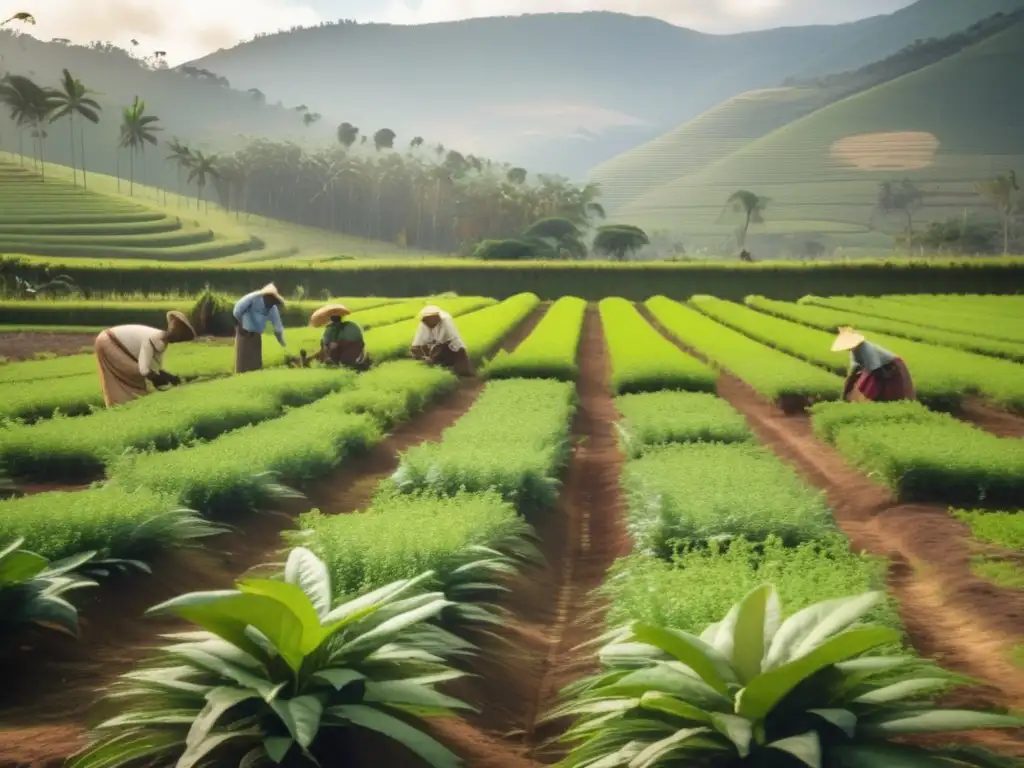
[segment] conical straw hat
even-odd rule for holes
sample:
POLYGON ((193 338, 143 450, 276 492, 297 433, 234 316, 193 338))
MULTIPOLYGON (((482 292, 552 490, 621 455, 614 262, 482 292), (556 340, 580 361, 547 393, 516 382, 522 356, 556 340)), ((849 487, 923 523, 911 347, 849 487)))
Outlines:
POLYGON ((321 327, 327 324, 333 316, 345 316, 351 314, 350 310, 345 306, 341 304, 328 304, 318 309, 312 314, 310 323, 312 327, 321 327))
POLYGON ((838 329, 838 335, 831 348, 832 352, 843 352, 853 350, 861 344, 865 342, 866 338, 851 327, 842 327, 838 329))
POLYGON ((174 310, 168 312, 166 316, 169 330, 175 323, 182 325, 189 330, 192 340, 197 337, 196 331, 185 315, 179 311, 174 310))
POLYGON ((272 296, 283 306, 285 305, 285 301, 278 291, 274 283, 269 283, 259 290, 259 294, 266 296, 272 296))
POLYGON ((432 316, 440 316, 442 312, 441 308, 435 305, 429 305, 422 308, 418 314, 418 318, 421 319, 432 316))

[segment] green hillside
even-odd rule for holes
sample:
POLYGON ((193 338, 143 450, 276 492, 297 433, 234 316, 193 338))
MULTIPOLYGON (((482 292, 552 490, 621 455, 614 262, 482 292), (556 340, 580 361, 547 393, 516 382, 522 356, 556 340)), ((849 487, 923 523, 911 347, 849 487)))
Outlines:
POLYGON ((648 228, 678 231, 692 237, 722 240, 732 232, 736 222, 720 215, 730 193, 744 187, 770 199, 765 225, 751 231, 774 233, 812 232, 835 236, 840 242, 861 243, 880 242, 880 232, 898 232, 906 222, 873 217, 880 183, 911 178, 927 196, 917 221, 970 212, 988 213, 987 204, 973 191, 976 182, 1024 165, 1024 79, 1020 74, 1024 61, 1024 23, 1019 23, 1004 32, 929 67, 822 108, 693 173, 675 179, 629 202, 616 217, 648 228))

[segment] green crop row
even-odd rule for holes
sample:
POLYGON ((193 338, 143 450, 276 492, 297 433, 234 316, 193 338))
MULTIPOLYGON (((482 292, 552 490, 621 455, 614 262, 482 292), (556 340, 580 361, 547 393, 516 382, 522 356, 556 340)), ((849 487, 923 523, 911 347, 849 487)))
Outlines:
POLYGON ((278 483, 300 489, 334 469, 349 456, 362 452, 382 439, 385 420, 395 420, 394 399, 381 397, 385 392, 404 396, 406 411, 397 417, 409 416, 414 405, 424 404, 423 384, 430 386, 429 394, 436 396, 454 386, 455 378, 445 370, 425 368, 421 376, 407 376, 413 363, 406 361, 357 377, 355 388, 329 395, 311 405, 290 410, 280 417, 237 429, 208 442, 161 453, 149 453, 123 456, 109 467, 110 482, 126 489, 144 487, 172 498, 181 505, 196 510, 207 517, 222 518, 240 512, 265 508, 284 491, 278 483), (376 403, 386 408, 380 419, 373 409, 376 403))
POLYGON ((847 310, 841 310, 805 303, 794 303, 777 301, 758 296, 749 296, 744 300, 747 305, 761 312, 834 333, 840 326, 852 326, 861 331, 874 331, 908 339, 1016 361, 1024 363, 1024 344, 982 337, 977 335, 931 328, 903 321, 889 320, 847 310))
POLYGON ((72 375, 65 378, 48 379, 42 386, 34 386, 29 383, 0 384, 0 423, 8 419, 29 422, 49 418, 58 412, 68 416, 76 416, 88 413, 95 407, 103 407, 103 399, 96 373, 72 375))
POLYGON ((812 410, 812 423, 816 434, 833 444, 846 460, 891 487, 901 500, 958 503, 1016 504, 1024 497, 1024 440, 998 437, 944 414, 932 412, 915 403, 882 404, 868 403, 833 403, 816 405, 812 410))
POLYGON ((65 257, 73 260, 77 258, 128 259, 148 259, 186 262, 215 259, 262 249, 263 243, 258 237, 223 238, 208 242, 162 247, 147 248, 143 245, 135 246, 90 245, 79 242, 63 244, 39 243, 30 238, 23 237, 17 238, 12 237, 0 238, 0 251, 7 253, 30 254, 54 257, 65 257))
POLYGON ((288 262, 235 265, 200 265, 181 263, 118 264, 110 259, 30 259, 16 272, 37 280, 41 263, 58 264, 82 285, 92 290, 162 292, 170 286, 186 291, 199 291, 207 282, 219 291, 242 293, 272 280, 284 291, 291 293, 300 285, 322 287, 339 294, 409 296, 446 291, 503 298, 528 290, 548 300, 572 294, 592 301, 619 295, 638 302, 656 293, 681 298, 700 293, 738 300, 753 293, 794 300, 806 294, 829 295, 847 293, 875 294, 932 290, 1004 292, 1020 282, 1024 259, 868 260, 846 263, 760 262, 752 264, 737 262, 646 263, 542 262, 483 263, 464 260, 440 259, 421 262, 372 260, 337 260, 315 264, 288 262))
POLYGON ((170 218, 164 212, 144 209, 132 210, 104 208, 87 212, 57 212, 50 209, 42 209, 37 213, 23 213, 15 216, 9 215, 0 215, 0 225, 42 225, 103 224, 164 221, 170 218))
POLYGON ((798 398, 802 400, 838 399, 842 392, 842 379, 805 362, 768 347, 714 321, 692 308, 684 306, 663 296, 656 296, 647 301, 646 306, 658 323, 686 346, 695 350, 714 364, 739 377, 766 399, 776 401, 786 398, 798 398))
POLYGON ((570 383, 547 380, 508 380, 489 382, 468 412, 443 432, 439 442, 425 442, 405 452, 391 480, 403 492, 426 490, 450 496, 462 489, 473 491, 494 489, 522 510, 537 509, 553 505, 557 497, 559 485, 558 475, 570 456, 569 433, 576 400, 574 386, 570 383))
POLYGON ((708 366, 683 352, 650 325, 630 302, 621 298, 609 298, 600 302, 599 307, 603 329, 611 361, 612 389, 617 394, 673 389, 710 392, 715 390, 717 376, 708 366))
POLYGON ((38 234, 71 236, 72 235, 86 236, 136 234, 168 232, 179 229, 182 224, 181 219, 174 217, 166 217, 161 219, 138 221, 116 222, 68 223, 0 223, 0 236, 21 235, 31 236, 38 234))
POLYGON ((942 307, 908 306, 898 301, 861 297, 832 297, 824 298, 813 295, 802 298, 801 302, 835 309, 852 311, 890 320, 903 321, 922 326, 1024 344, 1024 327, 1019 323, 1005 323, 992 322, 992 317, 981 313, 974 314, 962 311, 951 311, 942 307))
POLYGON ((0 431, 0 462, 11 477, 24 480, 76 482, 89 481, 102 474, 107 464, 129 450, 170 450, 197 440, 210 440, 223 433, 280 415, 283 408, 305 405, 333 391, 354 387, 355 374, 334 369, 308 370, 282 369, 250 373, 173 389, 158 396, 142 398, 115 409, 104 409, 76 418, 56 418, 30 425, 10 427, 0 431))
POLYGON ((490 379, 515 378, 548 378, 563 381, 575 381, 578 375, 577 354, 587 303, 582 298, 564 297, 555 302, 527 339, 511 353, 500 351, 488 365, 484 373, 490 379))
POLYGON ((68 246, 82 246, 92 249, 121 248, 152 249, 162 250, 165 248, 209 243, 214 240, 214 231, 204 228, 179 228, 171 231, 115 234, 50 234, 49 232, 8 234, 0 232, 0 242, 11 241, 31 243, 34 250, 40 246, 60 248, 68 246))
MULTIPOLYGON (((523 547, 523 541, 532 538, 532 530, 511 504, 492 491, 476 492, 459 492, 451 496, 394 493, 381 489, 366 510, 348 514, 324 515, 315 510, 300 518, 301 531, 288 538, 313 550, 328 566, 334 591, 339 598, 364 592, 430 570, 444 583, 470 560, 492 557, 494 552, 513 552, 523 547)), ((468 574, 469 580, 479 583, 484 575, 478 570, 468 574)))
POLYGON ((672 443, 713 442, 731 443, 749 441, 753 436, 744 418, 727 403, 713 394, 665 391, 624 395, 616 398, 616 407, 623 418, 616 424, 626 456, 637 458, 650 448, 672 443))

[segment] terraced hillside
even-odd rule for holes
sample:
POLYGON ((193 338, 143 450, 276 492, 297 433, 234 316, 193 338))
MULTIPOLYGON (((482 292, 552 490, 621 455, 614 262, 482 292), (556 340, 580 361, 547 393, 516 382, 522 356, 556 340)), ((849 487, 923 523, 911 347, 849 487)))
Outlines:
MULTIPOLYGON (((771 199, 762 231, 780 233, 811 232, 831 234, 851 242, 902 230, 906 221, 874 217, 878 186, 885 181, 913 180, 927 196, 918 221, 975 211, 989 213, 988 205, 974 191, 975 182, 1020 166, 1024 156, 1024 138, 1018 129, 1024 115, 1019 72, 1024 61, 1024 23, 1018 25, 929 67, 822 108, 741 147, 709 164, 702 163, 704 147, 695 143, 674 151, 698 157, 681 165, 682 174, 624 205, 616 217, 649 228, 679 231, 693 237, 726 237, 735 225, 721 216, 724 202, 733 191, 743 187, 771 199)), ((645 157, 643 167, 677 162, 663 155, 657 159, 645 157)), ((728 139, 707 150, 721 152, 728 139)))
POLYGON ((111 259, 123 263, 130 260, 246 262, 296 260, 301 262, 342 256, 355 257, 387 255, 400 258, 403 254, 395 245, 259 217, 228 212, 213 204, 198 207, 195 200, 136 183, 130 197, 128 181, 90 172, 88 191, 72 183, 72 171, 68 167, 46 163, 44 178, 28 160, 0 153, 0 252, 12 255, 111 259))

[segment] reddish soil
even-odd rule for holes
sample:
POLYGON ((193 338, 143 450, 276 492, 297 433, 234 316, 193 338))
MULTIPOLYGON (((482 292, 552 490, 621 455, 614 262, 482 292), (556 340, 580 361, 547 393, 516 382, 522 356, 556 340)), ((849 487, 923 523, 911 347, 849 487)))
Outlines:
POLYGON ((47 353, 60 356, 80 353, 84 351, 91 351, 96 334, 84 333, 13 332, 11 333, 0 333, 0 357, 5 357, 12 361, 20 361, 34 358, 37 353, 47 353))
MULTIPOLYGON (((81 640, 42 631, 31 631, 5 656, 0 656, 0 678, 6 681, 0 699, 0 768, 61 765, 66 756, 82 746, 89 712, 100 692, 160 643, 159 634, 183 629, 170 619, 144 619, 143 614, 150 606, 188 591, 228 587, 243 573, 278 558, 283 551, 282 532, 293 528, 296 516, 315 506, 328 513, 344 513, 366 506, 378 482, 397 468, 399 453, 413 445, 436 438, 472 405, 484 382, 467 378, 453 391, 423 413, 399 427, 374 448, 306 491, 306 498, 286 503, 280 510, 252 515, 238 531, 218 537, 206 550, 170 551, 150 560, 154 576, 120 576, 117 584, 108 584, 80 603, 81 640)), ((528 334, 546 311, 542 306, 503 341, 502 348, 512 351, 528 334)))
POLYGON ((991 433, 1001 437, 1018 438, 1024 438, 1024 417, 997 408, 979 399, 970 399, 963 402, 960 407, 953 415, 962 420, 973 424, 991 433))

